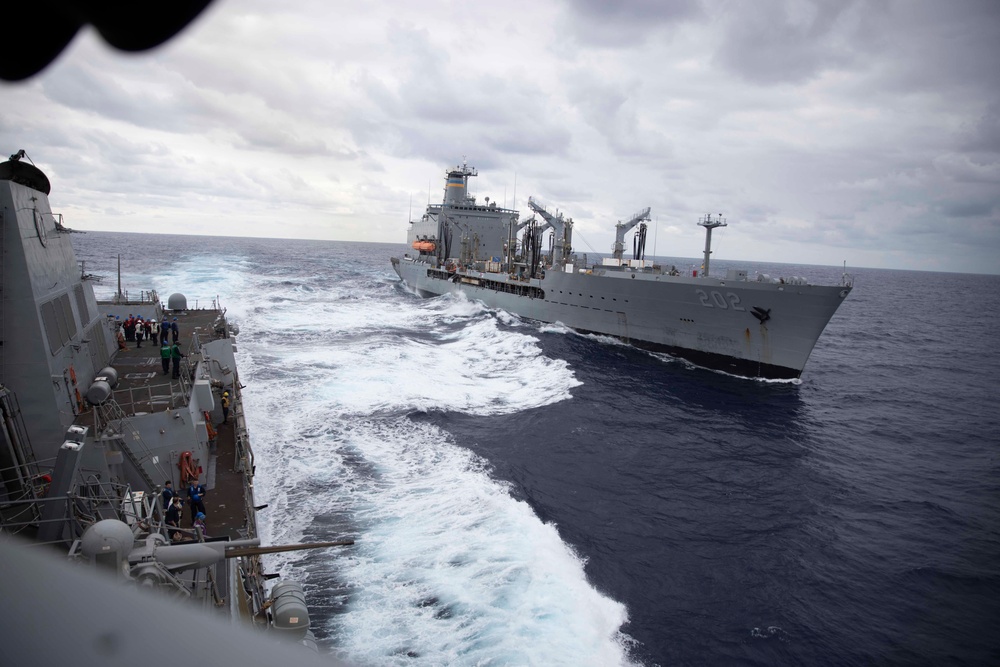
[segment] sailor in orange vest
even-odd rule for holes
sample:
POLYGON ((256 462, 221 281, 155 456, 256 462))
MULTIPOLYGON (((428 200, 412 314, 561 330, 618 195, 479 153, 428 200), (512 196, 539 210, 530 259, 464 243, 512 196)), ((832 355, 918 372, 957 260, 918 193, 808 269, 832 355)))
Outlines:
POLYGON ((224 419, 223 420, 223 424, 228 424, 228 416, 230 404, 229 391, 224 391, 222 395, 221 402, 222 410, 224 419))

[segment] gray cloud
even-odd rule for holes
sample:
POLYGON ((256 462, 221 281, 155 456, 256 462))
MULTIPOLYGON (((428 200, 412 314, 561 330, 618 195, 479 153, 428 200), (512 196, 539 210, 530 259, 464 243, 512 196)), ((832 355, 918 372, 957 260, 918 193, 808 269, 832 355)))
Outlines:
POLYGON ((567 22, 577 41, 584 47, 594 47, 629 48, 650 39, 653 32, 672 27, 704 16, 699 0, 673 0, 669 2, 658 0, 626 0, 619 2, 610 2, 603 0, 567 0, 567 22))
POLYGON ((136 230, 155 224, 180 232, 225 233, 230 223, 239 233, 400 242, 411 194, 438 190, 443 169, 466 158, 481 169, 475 193, 513 200, 515 173, 519 208, 530 193, 574 218, 584 238, 599 251, 609 246, 615 220, 652 205, 662 248, 697 257, 704 239, 694 222, 709 209, 730 217, 722 251, 727 257, 781 261, 873 263, 904 267, 1000 272, 1000 90, 995 73, 1000 35, 997 2, 969 0, 948 4, 923 0, 604 3, 513 0, 503 8, 432 0, 414 7, 304 1, 286 8, 258 0, 216 5, 169 47, 136 57, 111 53, 86 33, 45 73, 24 85, 1 85, 0 145, 25 149, 53 180, 53 206, 72 213, 75 227, 136 230))
POLYGON ((398 155, 427 157, 439 161, 470 152, 487 155, 496 152, 512 155, 564 154, 569 144, 569 134, 560 124, 543 91, 527 76, 514 79, 485 71, 468 71, 462 62, 454 62, 432 38, 428 30, 393 22, 388 26, 387 37, 397 54, 398 69, 389 77, 362 70, 353 83, 360 96, 359 108, 345 120, 358 145, 376 144, 398 155))
POLYGON ((865 67, 866 56, 870 54, 871 44, 863 37, 869 34, 863 27, 872 23, 880 24, 884 10, 881 3, 860 3, 853 0, 838 0, 830 2, 786 2, 778 0, 740 4, 729 4, 719 17, 726 26, 719 39, 715 59, 721 66, 754 83, 763 84, 801 83, 832 69, 853 69, 865 67))

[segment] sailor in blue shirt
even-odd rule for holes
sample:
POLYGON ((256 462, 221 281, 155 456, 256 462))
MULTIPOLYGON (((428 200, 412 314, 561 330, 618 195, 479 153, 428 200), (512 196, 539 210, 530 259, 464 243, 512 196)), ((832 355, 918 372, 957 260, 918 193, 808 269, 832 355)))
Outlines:
POLYGON ((203 500, 206 491, 205 487, 196 480, 192 480, 189 485, 187 491, 190 501, 192 520, 192 526, 196 516, 199 512, 204 513, 205 507, 203 500))
POLYGON ((162 493, 162 506, 166 511, 171 505, 171 500, 176 494, 172 487, 172 482, 168 480, 164 482, 164 487, 162 493))

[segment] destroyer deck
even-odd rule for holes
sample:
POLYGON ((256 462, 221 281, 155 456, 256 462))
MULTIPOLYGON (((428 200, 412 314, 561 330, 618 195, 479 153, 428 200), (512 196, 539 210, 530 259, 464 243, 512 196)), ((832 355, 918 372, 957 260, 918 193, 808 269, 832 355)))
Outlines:
MULTIPOLYGON (((115 400, 127 417, 187 406, 192 387, 190 382, 191 368, 190 361, 196 335, 201 344, 220 338, 213 326, 218 314, 215 309, 191 309, 169 314, 169 320, 177 316, 179 327, 179 344, 186 357, 181 360, 181 379, 172 379, 172 371, 163 374, 158 341, 144 340, 139 348, 135 341, 126 342, 126 349, 117 352, 112 365, 119 371, 119 381, 114 393, 115 400)), ((216 434, 215 443, 210 460, 204 463, 200 480, 208 490, 205 500, 209 536, 214 537, 228 536, 233 539, 245 537, 246 520, 244 475, 236 469, 238 436, 247 442, 247 432, 237 386, 231 393, 231 403, 228 424, 222 424, 221 408, 217 405, 210 418, 216 434)), ((95 419, 94 410, 87 410, 77 418, 76 424, 93 427, 95 419)), ((181 526, 189 525, 189 512, 186 504, 181 526)), ((187 503, 186 488, 175 489, 187 503)), ((105 309, 112 304, 99 303, 99 307, 105 309)), ((120 311, 124 307, 114 303, 114 308, 120 311)), ((158 485, 166 480, 155 479, 158 485)))

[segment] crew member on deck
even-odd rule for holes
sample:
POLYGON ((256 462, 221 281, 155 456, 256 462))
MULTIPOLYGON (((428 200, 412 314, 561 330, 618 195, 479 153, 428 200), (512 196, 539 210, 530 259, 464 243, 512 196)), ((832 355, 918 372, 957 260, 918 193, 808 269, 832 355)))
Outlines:
POLYGON ((170 357, 172 361, 173 373, 172 378, 177 380, 180 376, 180 359, 185 356, 181 352, 179 343, 175 341, 170 350, 170 357))
POLYGON ((168 480, 164 482, 164 487, 162 493, 163 502, 162 505, 165 510, 170 507, 173 498, 176 494, 172 487, 172 482, 168 480))
POLYGON ((204 486, 195 479, 190 482, 187 492, 190 502, 192 518, 192 525, 199 513, 205 514, 205 506, 203 501, 206 491, 204 486))
POLYGON ((179 527, 179 524, 182 511, 182 499, 178 496, 174 496, 170 505, 166 512, 165 522, 168 526, 179 527))
POLYGON ((172 349, 164 339, 160 349, 163 374, 169 373, 172 353, 172 349))
POLYGON ((200 531, 200 536, 203 538, 207 538, 207 528, 205 522, 206 516, 204 512, 198 512, 195 516, 193 526, 200 531))

